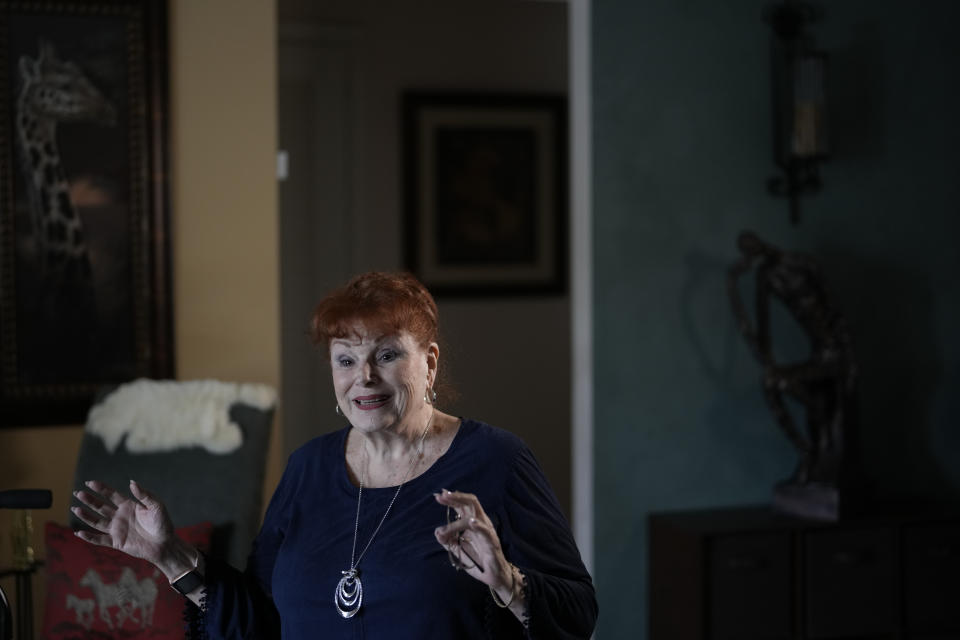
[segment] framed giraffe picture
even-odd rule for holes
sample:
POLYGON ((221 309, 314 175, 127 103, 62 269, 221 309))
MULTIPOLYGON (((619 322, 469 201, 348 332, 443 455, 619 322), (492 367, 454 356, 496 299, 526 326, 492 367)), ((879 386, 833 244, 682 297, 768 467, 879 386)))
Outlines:
POLYGON ((46 424, 82 424, 94 396, 100 389, 140 377, 173 376, 166 133, 166 0, 94 0, 13 2, 0 0, 0 424, 7 426, 46 424))

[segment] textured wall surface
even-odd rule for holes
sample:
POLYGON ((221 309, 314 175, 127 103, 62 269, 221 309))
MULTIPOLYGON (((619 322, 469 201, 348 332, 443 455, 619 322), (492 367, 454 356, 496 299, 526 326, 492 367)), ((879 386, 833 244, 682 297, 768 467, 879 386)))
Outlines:
MULTIPOLYGON (((789 225, 786 201, 766 195, 764 182, 772 173, 769 98, 769 30, 762 20, 763 2, 596 0, 593 4, 596 441, 596 576, 602 604, 598 638, 647 637, 646 518, 650 511, 767 502, 773 484, 791 473, 796 458, 761 399, 757 366, 735 328, 725 290, 725 269, 736 258, 735 237, 747 227, 778 245, 819 255, 838 303, 850 320, 862 369, 860 405, 864 463, 880 494, 889 497, 945 497, 960 488, 960 431, 956 430, 960 373, 960 293, 954 283, 960 269, 956 149, 960 141, 960 96, 955 79, 960 47, 951 34, 960 12, 955 2, 829 2, 824 22, 811 30, 830 57, 832 159, 823 169, 824 191, 803 201, 801 226, 789 225)), ((784 358, 805 354, 804 338, 782 313, 776 319, 777 347, 784 358)))

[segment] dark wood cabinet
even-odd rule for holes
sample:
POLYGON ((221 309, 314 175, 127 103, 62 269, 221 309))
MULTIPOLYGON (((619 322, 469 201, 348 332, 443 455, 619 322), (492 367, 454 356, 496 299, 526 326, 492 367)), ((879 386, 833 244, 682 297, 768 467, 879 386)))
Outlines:
POLYGON ((649 517, 650 617, 650 640, 812 640, 861 639, 960 640, 960 514, 939 510, 932 513, 860 518, 839 523, 825 523, 797 519, 772 512, 768 507, 654 513, 649 517))
POLYGON ((708 589, 707 594, 708 618, 717 632, 711 637, 728 639, 761 637, 787 640, 791 639, 792 603, 792 569, 790 565, 790 535, 780 532, 734 536, 726 535, 710 540, 707 552, 708 589), (766 603, 762 608, 755 607, 757 602, 766 603))

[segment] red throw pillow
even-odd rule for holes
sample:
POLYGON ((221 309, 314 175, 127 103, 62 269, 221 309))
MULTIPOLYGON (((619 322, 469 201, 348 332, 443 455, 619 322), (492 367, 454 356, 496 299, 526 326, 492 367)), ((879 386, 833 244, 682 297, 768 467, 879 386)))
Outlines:
MULTIPOLYGON (((44 637, 49 640, 62 640, 94 637, 124 639, 181 639, 185 636, 183 617, 185 599, 171 588, 165 576, 148 562, 130 557, 112 549, 91 544, 76 537, 70 528, 49 522, 45 528, 47 577, 44 637)), ((202 550, 207 550, 212 530, 210 522, 177 529, 177 534, 186 541, 202 550)))

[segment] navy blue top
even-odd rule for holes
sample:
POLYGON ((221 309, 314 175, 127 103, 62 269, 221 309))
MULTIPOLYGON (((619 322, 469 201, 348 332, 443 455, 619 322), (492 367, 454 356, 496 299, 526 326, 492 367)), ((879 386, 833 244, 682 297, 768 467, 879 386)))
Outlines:
MULTIPOLYGON (((589 638, 598 613, 593 586, 556 498, 530 450, 516 435, 477 421, 464 420, 448 450, 426 472, 403 485, 389 515, 358 566, 363 586, 362 608, 352 619, 341 618, 334 604, 334 593, 343 571, 349 568, 359 490, 349 481, 344 454, 348 427, 312 440, 291 455, 248 560, 246 573, 212 563, 208 568, 204 619, 196 621, 211 638, 265 638, 282 636, 285 640, 382 638, 420 640, 427 638, 589 638), (510 611, 495 607, 486 585, 451 567, 447 554, 434 537, 434 529, 446 523, 446 509, 432 495, 442 489, 475 493, 496 528, 506 557, 525 574, 529 621, 526 631, 510 611)), ((396 488, 364 488, 356 550, 359 555, 396 492, 396 488)))

